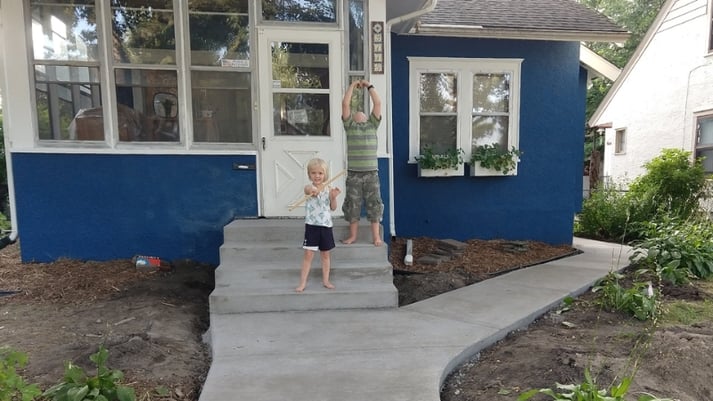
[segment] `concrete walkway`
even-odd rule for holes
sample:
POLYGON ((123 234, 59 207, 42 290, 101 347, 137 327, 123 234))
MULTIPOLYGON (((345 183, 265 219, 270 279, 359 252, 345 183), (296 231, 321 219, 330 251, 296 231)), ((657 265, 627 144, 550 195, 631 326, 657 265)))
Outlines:
POLYGON ((445 378, 457 365, 506 336, 509 332, 524 327, 559 304, 564 297, 579 295, 611 270, 618 270, 628 265, 629 247, 576 238, 572 245, 581 250, 581 254, 516 271, 403 307, 393 309, 258 313, 211 316, 210 340, 213 354, 213 361, 199 401, 249 400, 256 401, 438 401, 440 388, 445 378))

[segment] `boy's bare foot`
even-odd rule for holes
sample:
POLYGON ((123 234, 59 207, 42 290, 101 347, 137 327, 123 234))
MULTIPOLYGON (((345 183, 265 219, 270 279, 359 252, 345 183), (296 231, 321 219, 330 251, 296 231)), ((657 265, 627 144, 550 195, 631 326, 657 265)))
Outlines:
POLYGON ((330 289, 334 289, 335 287, 331 282, 327 281, 328 282, 323 282, 323 286, 326 288, 330 289))
POLYGON ((383 243, 381 239, 377 239, 373 241, 374 245, 374 246, 378 247, 382 245, 383 243))
POLYGON ((307 285, 301 285, 299 286, 294 290, 299 293, 303 292, 306 286, 307 285))
POLYGON ((342 239, 340 242, 344 244, 351 244, 355 242, 356 238, 355 238, 349 237, 351 238, 342 239))

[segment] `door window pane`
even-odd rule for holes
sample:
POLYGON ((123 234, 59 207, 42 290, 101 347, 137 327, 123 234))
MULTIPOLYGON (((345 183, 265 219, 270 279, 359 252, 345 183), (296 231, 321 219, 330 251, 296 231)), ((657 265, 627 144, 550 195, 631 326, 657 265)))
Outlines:
POLYGON ((176 64, 176 49, 173 0, 111 0, 112 14, 112 29, 115 40, 113 40, 114 48, 113 54, 115 62, 120 63, 143 64, 176 64))
POLYGON ((241 72, 192 71, 192 95, 194 142, 205 142, 252 143, 252 125, 251 120, 252 114, 251 101, 250 74, 241 72))
POLYGON ((273 42, 271 46, 272 56, 272 70, 273 88, 292 88, 329 89, 329 48, 327 44, 273 42))
POLYGON ((177 75, 175 71, 157 70, 117 69, 115 73, 116 85, 116 98, 120 141, 149 141, 178 142, 180 138, 179 122, 178 118, 177 75))
POLYGON ((82 67, 47 65, 37 64, 35 68, 35 89, 39 136, 40 140, 65 140, 69 139, 86 140, 104 140, 103 119, 101 105, 101 91, 99 83, 99 70, 95 67, 82 67))
POLYGON ((332 23, 336 23, 336 0, 262 0, 262 15, 264 20, 290 22, 311 22, 332 23))
POLYGON ((83 0, 47 1, 31 0, 33 54, 35 60, 55 60, 96 61, 98 57, 98 48, 96 18, 96 10, 94 6, 94 0, 83 0))
POLYGON ((329 94, 295 94, 277 93, 273 95, 273 106, 274 128, 275 135, 330 136, 329 94))
POLYGON ((191 64, 196 65, 214 65, 228 67, 249 67, 249 29, 248 0, 229 0, 209 1, 189 0, 189 21, 191 52, 191 64))

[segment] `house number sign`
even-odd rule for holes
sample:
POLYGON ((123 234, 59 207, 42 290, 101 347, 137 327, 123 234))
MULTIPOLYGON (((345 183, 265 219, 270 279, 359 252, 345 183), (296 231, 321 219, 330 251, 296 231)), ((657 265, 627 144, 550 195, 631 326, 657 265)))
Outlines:
POLYGON ((384 31, 383 33, 384 23, 380 21, 371 22, 371 50, 372 72, 374 74, 384 74, 384 31))

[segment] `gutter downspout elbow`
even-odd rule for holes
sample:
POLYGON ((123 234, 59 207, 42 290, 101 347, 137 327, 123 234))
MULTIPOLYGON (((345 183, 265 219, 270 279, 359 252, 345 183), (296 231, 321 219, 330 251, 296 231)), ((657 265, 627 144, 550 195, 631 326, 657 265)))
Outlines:
POLYGON ((384 32, 385 73, 387 82, 386 103, 390 107, 387 107, 387 150, 389 154, 388 168, 389 172, 389 219, 390 225, 389 230, 391 238, 396 236, 395 212, 394 196, 395 192, 394 187, 393 143, 392 102, 391 58, 391 27, 395 24, 418 17, 434 10, 437 4, 437 0, 429 0, 421 9, 386 21, 384 32))

